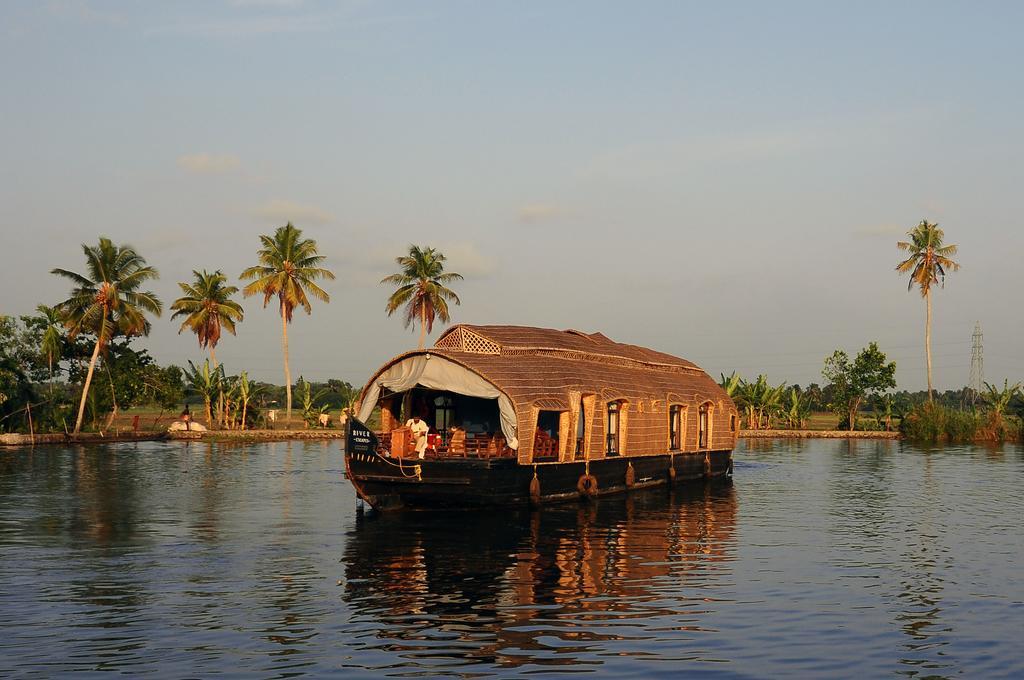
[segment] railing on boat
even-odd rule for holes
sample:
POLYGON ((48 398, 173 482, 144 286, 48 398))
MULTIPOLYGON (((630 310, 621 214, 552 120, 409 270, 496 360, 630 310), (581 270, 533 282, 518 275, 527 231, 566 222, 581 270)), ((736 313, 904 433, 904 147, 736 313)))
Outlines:
MULTIPOLYGON (((445 437, 435 434, 428 435, 428 447, 425 453, 426 459, 467 458, 489 459, 494 458, 516 457, 517 452, 508 446, 502 433, 472 433, 458 430, 445 437)), ((538 431, 534 446, 533 460, 558 460, 559 439, 551 437, 542 431, 538 431)), ((396 445, 390 437, 381 431, 377 433, 380 442, 390 442, 384 446, 387 455, 392 455, 392 449, 397 448, 401 453, 400 457, 412 458, 416 455, 408 440, 396 445)))

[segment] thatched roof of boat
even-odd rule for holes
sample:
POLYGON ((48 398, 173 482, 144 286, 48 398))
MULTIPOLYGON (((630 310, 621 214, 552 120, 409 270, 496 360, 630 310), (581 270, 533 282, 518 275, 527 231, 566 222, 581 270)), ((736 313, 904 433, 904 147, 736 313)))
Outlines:
POLYGON ((602 334, 519 326, 459 324, 447 330, 431 349, 411 352, 395 357, 374 374, 374 378, 389 367, 410 356, 425 353, 442 356, 478 374, 504 392, 518 408, 535 407, 552 410, 569 410, 569 396, 571 392, 593 394, 609 399, 644 399, 690 403, 697 401, 729 401, 725 393, 715 381, 696 365, 678 357, 634 345, 615 342, 602 334))

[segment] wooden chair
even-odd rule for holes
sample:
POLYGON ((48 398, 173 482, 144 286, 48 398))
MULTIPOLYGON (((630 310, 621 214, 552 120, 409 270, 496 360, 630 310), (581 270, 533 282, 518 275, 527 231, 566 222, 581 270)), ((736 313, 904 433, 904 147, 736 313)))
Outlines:
POLYGON ((553 458, 558 456, 558 439, 552 437, 546 432, 542 430, 537 430, 534 443, 534 458, 553 458))
POLYGON ((487 457, 501 457, 508 454, 507 443, 503 435, 499 433, 490 437, 487 446, 487 457))
POLYGON ((458 428, 453 428, 451 434, 447 447, 447 452, 451 455, 455 455, 465 457, 467 453, 467 435, 464 429, 458 428))

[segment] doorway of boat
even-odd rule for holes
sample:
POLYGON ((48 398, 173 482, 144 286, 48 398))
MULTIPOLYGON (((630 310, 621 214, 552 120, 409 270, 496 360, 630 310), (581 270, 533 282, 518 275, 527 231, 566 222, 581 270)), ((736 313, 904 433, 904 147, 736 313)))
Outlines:
POLYGON ((424 459, 444 459, 514 457, 516 452, 510 447, 501 427, 501 417, 498 400, 469 396, 446 390, 430 389, 418 386, 403 392, 392 392, 384 388, 379 399, 379 437, 392 457, 407 457, 419 454, 412 419, 417 418, 428 427, 424 459))

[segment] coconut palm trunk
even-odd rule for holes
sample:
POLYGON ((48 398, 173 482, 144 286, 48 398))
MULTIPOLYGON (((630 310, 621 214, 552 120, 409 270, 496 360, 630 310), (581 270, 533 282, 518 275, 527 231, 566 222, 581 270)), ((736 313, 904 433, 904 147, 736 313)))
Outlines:
POLYGON ((420 317, 420 324, 421 328, 420 333, 419 348, 420 350, 424 349, 425 345, 426 327, 426 311, 424 306, 420 305, 419 315, 420 317))
POLYGON ((101 345, 101 335, 97 338, 88 368, 85 380, 73 434, 79 434, 84 416, 84 412, 89 391, 101 345))
POLYGON ((286 391, 286 418, 287 426, 291 428, 292 406, 292 382, 290 374, 289 358, 288 339, 287 329, 288 325, 284 301, 282 300, 280 304, 280 309, 282 321, 282 344, 284 363, 284 371, 286 391))
POLYGON ((926 324, 925 337, 926 359, 927 383, 929 402, 933 401, 932 369, 931 346, 931 319, 932 313, 931 294, 930 289, 926 292, 926 324))

